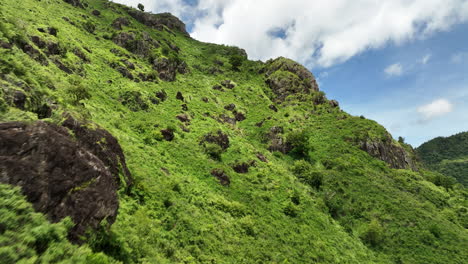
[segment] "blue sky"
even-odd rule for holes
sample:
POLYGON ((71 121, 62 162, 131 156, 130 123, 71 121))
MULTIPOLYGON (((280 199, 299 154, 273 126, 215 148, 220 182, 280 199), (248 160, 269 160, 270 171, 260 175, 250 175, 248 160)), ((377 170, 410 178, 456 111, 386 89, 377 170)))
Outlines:
POLYGON ((354 57, 343 63, 327 68, 317 68, 312 70, 319 80, 322 89, 327 93, 328 97, 337 99, 345 111, 355 115, 361 115, 377 121, 386 127, 394 137, 402 136, 410 143, 415 146, 437 136, 448 136, 463 131, 468 131, 468 24, 461 24, 446 32, 437 33, 426 39, 416 40, 400 45, 390 44, 380 49, 367 51, 354 57), (440 99, 445 99, 452 104, 452 111, 425 120, 423 115, 418 112, 418 108, 440 99), (384 72, 388 65, 399 64, 403 67, 400 75, 394 75, 390 76, 384 72), (424 64, 423 58, 427 58, 424 64))
POLYGON ((468 129, 468 0, 384 0, 380 1, 366 0, 274 0, 114 0, 118 2, 134 6, 142 2, 148 12, 170 12, 181 18, 186 24, 191 36, 202 41, 238 46, 247 50, 250 58, 264 60, 280 56, 289 57, 300 62, 310 69, 318 79, 321 90, 325 91, 330 99, 337 99, 344 110, 354 115, 363 115, 384 125, 394 137, 402 136, 415 147, 436 136, 448 136, 468 129))

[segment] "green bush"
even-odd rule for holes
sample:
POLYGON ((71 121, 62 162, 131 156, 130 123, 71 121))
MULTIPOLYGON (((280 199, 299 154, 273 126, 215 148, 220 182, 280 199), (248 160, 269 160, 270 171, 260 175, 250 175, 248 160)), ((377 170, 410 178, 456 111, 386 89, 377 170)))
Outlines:
POLYGON ((92 34, 93 34, 96 29, 96 25, 92 22, 90 21, 86 21, 83 25, 84 29, 88 32, 92 34))
POLYGON ((361 234, 360 238, 361 238, 363 242, 373 247, 375 247, 379 245, 384 239, 384 230, 383 228, 377 219, 373 219, 366 227, 363 233, 361 234))
POLYGON ((430 173, 427 179, 436 185, 448 189, 454 188, 453 187, 457 182, 457 180, 453 177, 444 175, 440 173, 430 173))
POLYGON ((223 153, 223 149, 217 144, 212 143, 208 142, 204 142, 203 146, 204 148, 205 153, 209 155, 212 158, 216 160, 221 160, 221 154, 223 153))
POLYGON ((291 154, 299 156, 300 158, 304 158, 307 157, 307 156, 309 149, 308 143, 309 137, 307 133, 303 130, 295 130, 287 135, 286 139, 287 143, 291 145, 292 147, 291 154))
POLYGON ((47 221, 45 216, 39 213, 34 212, 31 204, 26 201, 19 188, 4 184, 0 184, 0 263, 115 263, 113 260, 101 253, 93 253, 89 247, 72 245, 67 239, 67 230, 73 226, 73 222, 67 218, 58 223, 52 224, 47 221))
POLYGON ((69 96, 70 101, 72 105, 78 105, 82 100, 86 100, 91 98, 91 96, 87 89, 82 85, 78 85, 74 86, 73 85, 68 87, 67 91, 66 91, 69 96))
POLYGON ((2 99, 4 98, 0 98, 0 114, 3 113, 4 113, 8 110, 8 106, 4 100, 2 99))
POLYGON ((326 102, 327 100, 324 92, 322 91, 317 91, 319 92, 314 92, 312 95, 312 102, 316 105, 322 104, 326 102))
POLYGON ((298 207, 293 203, 291 202, 289 202, 285 207, 283 211, 285 215, 292 217, 296 217, 298 215, 299 211, 298 207))
POLYGON ((230 57, 229 61, 232 67, 232 69, 238 71, 240 66, 243 64, 244 58, 242 56, 238 55, 234 55, 230 57))
POLYGON ((294 163, 292 170, 293 172, 300 181, 316 189, 320 188, 323 182, 323 176, 321 172, 316 170, 310 163, 304 160, 299 160, 294 163))
MULTIPOLYGON (((151 130, 144 138, 144 140, 145 144, 149 145, 153 145, 160 141, 164 140, 164 136, 162 134, 159 130, 151 130)), ((144 130, 140 133, 144 133, 145 132, 144 130)))

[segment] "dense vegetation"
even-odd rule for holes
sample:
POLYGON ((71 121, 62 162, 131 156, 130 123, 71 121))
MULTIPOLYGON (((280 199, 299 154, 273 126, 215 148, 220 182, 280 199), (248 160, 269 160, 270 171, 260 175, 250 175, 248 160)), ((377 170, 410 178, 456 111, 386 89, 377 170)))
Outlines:
POLYGON ((53 224, 49 223, 43 215, 35 212, 30 204, 21 195, 19 188, 6 185, 0 183, 0 258, 2 263, 61 263, 65 262, 84 263, 110 263, 114 261, 102 253, 93 253, 91 249, 86 245, 80 247, 70 244, 67 239, 67 230, 74 224, 67 218, 61 222, 53 224))
POLYGON ((423 144, 419 147, 416 150, 423 163, 429 168, 455 178, 456 179, 465 186, 468 186, 468 132, 464 132, 448 137, 439 137, 431 140, 423 144))
POLYGON ((103 0, 86 1, 70 0, 25 1, 3 0, 0 5, 0 121, 43 121, 61 124, 66 113, 79 119, 92 121, 116 137, 123 148, 134 182, 132 189, 119 191, 120 207, 116 222, 110 228, 92 232, 80 248, 66 241, 65 234, 71 223, 66 219, 59 223, 49 224, 41 214, 35 213, 16 188, 0 185, 0 259, 9 263, 59 262, 86 263, 119 261, 125 263, 459 263, 468 263, 468 233, 467 192, 462 186, 453 183, 437 184, 446 176, 421 169, 396 169, 363 151, 362 145, 387 147, 408 152, 408 158, 413 156, 411 146, 393 140, 382 126, 373 121, 345 113, 310 83, 311 79, 295 62, 282 58, 266 63, 248 60, 239 48, 198 42, 176 27, 150 28, 135 18, 138 11, 103 0))

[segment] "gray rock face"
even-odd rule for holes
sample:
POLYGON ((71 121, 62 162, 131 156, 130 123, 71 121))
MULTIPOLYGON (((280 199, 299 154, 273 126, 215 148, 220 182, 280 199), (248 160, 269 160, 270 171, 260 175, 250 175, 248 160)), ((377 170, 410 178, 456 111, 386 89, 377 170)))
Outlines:
POLYGON ((116 192, 120 183, 119 173, 124 176, 127 186, 131 186, 131 176, 125 164, 125 160, 121 149, 114 137, 104 130, 91 130, 70 118, 64 123, 64 127, 39 121, 32 124, 18 122, 0 123, 0 182, 20 186, 28 201, 33 204, 35 209, 46 214, 52 222, 56 222, 69 215, 76 225, 70 231, 70 239, 75 242, 79 242, 79 237, 85 235, 87 228, 95 229, 99 227, 101 221, 106 219, 110 225, 115 221, 119 205, 116 192), (65 127, 73 131, 74 139, 65 127))
POLYGON ((392 139, 390 135, 387 135, 387 139, 384 141, 373 141, 369 140, 360 142, 360 148, 368 153, 372 156, 381 160, 389 164, 391 168, 400 169, 409 169, 417 171, 417 167, 415 163, 411 158, 407 151, 401 147, 394 144, 392 139))

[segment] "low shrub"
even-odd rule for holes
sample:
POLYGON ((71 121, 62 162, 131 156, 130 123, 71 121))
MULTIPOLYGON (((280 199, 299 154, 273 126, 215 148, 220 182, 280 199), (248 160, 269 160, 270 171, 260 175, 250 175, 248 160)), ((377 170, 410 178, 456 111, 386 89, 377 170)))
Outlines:
POLYGON ((314 168, 313 167, 310 163, 304 160, 299 160, 294 163, 292 170, 293 172, 300 181, 316 189, 320 188, 323 182, 323 177, 322 173, 314 168))
POLYGON ((384 239, 384 232, 383 228, 377 219, 373 219, 367 226, 364 231, 360 236, 363 242, 373 247, 375 247, 379 245, 384 239))

